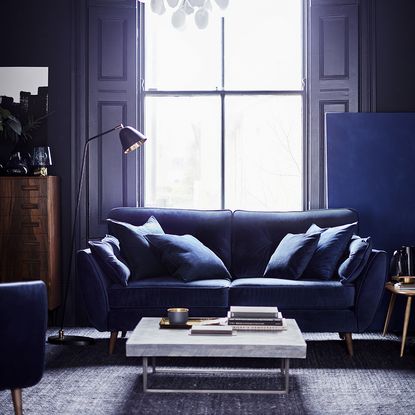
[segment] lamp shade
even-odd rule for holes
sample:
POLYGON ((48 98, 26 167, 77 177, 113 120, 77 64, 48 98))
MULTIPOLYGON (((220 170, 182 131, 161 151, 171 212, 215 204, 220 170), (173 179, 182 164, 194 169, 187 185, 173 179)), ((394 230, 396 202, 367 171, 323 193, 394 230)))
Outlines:
POLYGON ((122 147, 124 153, 128 153, 135 150, 141 146, 147 139, 144 135, 137 130, 129 126, 121 128, 119 134, 122 147))
POLYGON ((38 167, 44 167, 51 166, 52 164, 51 156, 50 151, 50 147, 46 146, 38 146, 33 149, 32 165, 38 167))

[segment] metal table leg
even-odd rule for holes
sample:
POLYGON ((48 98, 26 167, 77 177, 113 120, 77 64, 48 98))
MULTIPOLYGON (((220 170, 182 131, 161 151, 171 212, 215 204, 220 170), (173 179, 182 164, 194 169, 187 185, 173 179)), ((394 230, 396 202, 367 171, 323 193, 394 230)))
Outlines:
MULTIPOLYGON (((284 385, 282 389, 258 390, 252 390, 214 389, 157 389, 148 387, 148 357, 143 357, 142 365, 143 367, 143 392, 164 393, 223 393, 246 394, 285 394, 289 392, 289 358, 282 358, 280 370, 283 377, 283 381, 284 385)), ((157 368, 157 373, 212 373, 212 369, 202 370, 203 371, 189 369, 178 370, 169 370, 157 368)), ((213 369, 213 373, 235 373, 239 374, 246 373, 257 373, 256 369, 243 369, 234 371, 232 370, 221 370, 213 369)), ((153 356, 151 361, 153 368, 153 374, 156 370, 155 365, 155 359, 153 356)), ((278 369, 274 369, 270 371, 278 374, 278 369)))
POLYGON ((285 358, 287 359, 284 359, 285 363, 284 371, 285 379, 285 386, 284 390, 286 394, 287 393, 289 392, 289 358, 285 358))
POLYGON ((148 371, 147 373, 148 367, 148 361, 147 357, 143 357, 142 368, 143 366, 143 392, 145 393, 147 390, 147 379, 148 371))

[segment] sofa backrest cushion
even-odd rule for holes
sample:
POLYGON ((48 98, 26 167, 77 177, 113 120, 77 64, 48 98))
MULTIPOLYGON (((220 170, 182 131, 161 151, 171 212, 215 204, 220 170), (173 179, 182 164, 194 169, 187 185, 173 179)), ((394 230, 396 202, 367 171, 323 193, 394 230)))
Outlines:
POLYGON ((297 212, 273 212, 235 211, 233 215, 232 236, 232 260, 231 273, 234 278, 258 277, 262 276, 272 255, 283 238, 289 233, 305 233, 313 223, 323 228, 342 225, 358 221, 358 215, 356 211, 349 209, 322 209, 297 212))
POLYGON ((182 235, 187 234, 193 235, 196 238, 217 255, 223 262, 227 269, 230 269, 231 263, 231 236, 232 214, 231 210, 202 210, 159 208, 151 208, 121 207, 110 210, 108 217, 111 219, 130 223, 134 225, 140 225, 146 222, 150 216, 154 216, 160 224, 166 234, 182 235))

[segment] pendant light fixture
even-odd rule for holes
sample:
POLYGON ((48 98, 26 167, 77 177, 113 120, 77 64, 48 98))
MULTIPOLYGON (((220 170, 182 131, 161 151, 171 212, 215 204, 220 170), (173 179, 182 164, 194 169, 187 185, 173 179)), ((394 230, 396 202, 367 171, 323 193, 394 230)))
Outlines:
POLYGON ((183 29, 186 24, 187 16, 193 15, 194 22, 199 29, 205 29, 208 25, 211 13, 213 12, 212 1, 223 12, 228 6, 230 0, 139 0, 139 1, 150 5, 151 11, 158 15, 162 15, 169 11, 171 14, 171 24, 177 29, 183 29))

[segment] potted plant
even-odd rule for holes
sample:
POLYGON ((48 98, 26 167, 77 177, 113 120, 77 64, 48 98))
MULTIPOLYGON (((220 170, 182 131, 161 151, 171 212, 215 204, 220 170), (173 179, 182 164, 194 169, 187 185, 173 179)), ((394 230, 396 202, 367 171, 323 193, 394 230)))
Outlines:
MULTIPOLYGON (((43 119, 44 119, 50 114, 46 114, 36 119, 32 116, 28 114, 26 122, 24 125, 15 115, 13 115, 9 109, 5 108, 0 105, 0 137, 1 147, 0 151, 2 154, 1 161, 7 165, 11 162, 13 164, 19 163, 25 161, 26 167, 26 174, 28 167, 27 165, 30 160, 26 160, 31 156, 28 151, 26 155, 25 160, 21 160, 20 152, 19 150, 32 139, 30 132, 40 126, 43 119)), ((3 170, 3 167, 0 163, 0 169, 3 170)))

